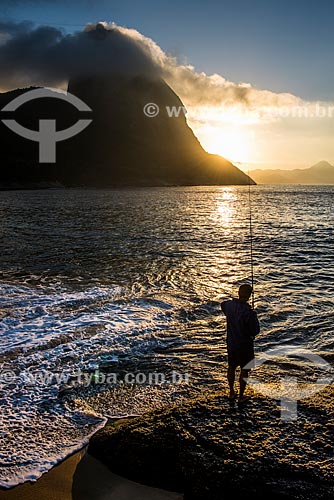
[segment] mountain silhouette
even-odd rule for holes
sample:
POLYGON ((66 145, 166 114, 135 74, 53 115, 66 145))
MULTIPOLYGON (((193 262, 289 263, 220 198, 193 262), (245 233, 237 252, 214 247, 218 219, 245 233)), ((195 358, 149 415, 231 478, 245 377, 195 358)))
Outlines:
POLYGON ((288 170, 278 169, 273 170, 267 169, 262 170, 258 169, 250 172, 251 177, 258 183, 263 184, 334 184, 334 166, 326 161, 321 161, 309 168, 288 170))
MULTIPOLYGON (((67 128, 81 118, 89 118, 94 120, 84 131, 68 140, 56 143, 56 164, 39 164, 38 159, 38 143, 27 140, 13 133, 4 124, 0 122, 1 152, 1 168, 0 184, 1 188, 30 187, 42 187, 62 185, 67 187, 86 186, 97 187, 130 186, 207 185, 255 184, 250 178, 231 163, 218 155, 211 155, 204 150, 187 123, 185 114, 181 111, 178 116, 169 116, 168 109, 180 110, 183 106, 182 101, 163 80, 135 77, 92 77, 69 82, 68 91, 80 99, 92 109, 92 113, 80 113, 68 103, 50 98, 37 99, 21 106, 15 113, 15 119, 25 127, 37 130, 39 119, 56 119, 58 131, 67 128), (147 103, 155 103, 161 112, 154 118, 146 116, 143 110, 147 103)), ((30 89, 19 89, 0 95, 0 110, 14 98, 30 89)))

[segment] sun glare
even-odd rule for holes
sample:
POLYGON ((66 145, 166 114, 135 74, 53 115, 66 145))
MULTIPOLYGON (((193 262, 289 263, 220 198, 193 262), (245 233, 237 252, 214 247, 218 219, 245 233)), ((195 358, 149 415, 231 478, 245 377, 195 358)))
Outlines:
POLYGON ((250 161, 254 152, 254 125, 259 124, 259 118, 257 113, 243 110, 240 106, 228 107, 216 106, 218 107, 198 106, 190 108, 188 117, 188 121, 202 145, 209 153, 218 154, 235 163, 245 163, 250 161))
POLYGON ((203 146, 209 153, 218 154, 234 162, 245 162, 249 161, 252 151, 252 143, 250 135, 241 130, 236 127, 233 127, 229 130, 216 128, 211 126, 205 126, 198 132, 198 136, 203 146))
POLYGON ((225 224, 229 224, 234 216, 235 210, 235 205, 236 197, 234 192, 229 188, 223 188, 220 192, 217 200, 217 204, 216 211, 219 218, 220 223, 224 222, 225 224))

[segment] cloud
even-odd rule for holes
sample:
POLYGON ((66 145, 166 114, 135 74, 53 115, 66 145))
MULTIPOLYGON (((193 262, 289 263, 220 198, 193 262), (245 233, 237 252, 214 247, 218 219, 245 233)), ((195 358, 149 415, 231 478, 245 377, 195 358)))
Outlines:
MULTIPOLYGON (((87 75, 100 75, 109 74, 134 76, 141 75, 151 78, 163 78, 182 99, 188 110, 187 119, 204 147, 211 152, 219 153, 235 161, 271 161, 279 159, 288 162, 297 159, 307 165, 322 157, 334 161, 332 134, 334 111, 333 103, 325 103, 309 103, 290 93, 279 93, 254 88, 250 83, 232 82, 217 74, 210 75, 199 73, 191 65, 182 65, 173 57, 163 51, 154 41, 135 30, 107 23, 88 24, 83 31, 68 34, 61 29, 49 26, 34 27, 30 22, 19 23, 1 22, 0 27, 0 90, 37 85, 65 88, 69 80, 87 75)), ((6 1, 7 5, 15 3, 6 1)))
POLYGON ((164 52, 154 41, 135 30, 107 23, 88 24, 83 31, 67 34, 60 29, 48 26, 33 27, 30 22, 16 24, 12 23, 0 23, 0 88, 7 89, 19 86, 35 85, 62 86, 71 79, 89 74, 102 74, 143 75, 154 78, 164 78, 182 98, 187 106, 226 106, 237 105, 249 109, 266 106, 298 105, 302 100, 290 94, 278 94, 268 91, 255 89, 248 83, 234 83, 217 74, 209 75, 197 73, 191 65, 180 65, 177 60, 164 52))
POLYGON ((258 105, 267 106, 295 105, 299 104, 303 101, 292 94, 284 93, 279 94, 265 90, 259 90, 254 88, 248 83, 237 83, 226 80, 223 76, 217 74, 209 75, 202 73, 196 73, 195 69, 191 66, 186 66, 178 65, 170 59, 165 68, 165 78, 170 81, 175 91, 181 94, 188 105, 203 106, 215 106, 224 105, 229 106, 238 104, 251 109, 260 106, 258 105))
MULTIPOLYGON (((207 119, 208 109, 220 110, 220 118, 225 109, 235 108, 239 121, 241 112, 246 113, 248 122, 259 118, 264 109, 281 109, 310 105, 298 97, 287 93, 275 93, 268 90, 255 89, 250 83, 237 83, 226 80, 223 76, 216 74, 197 73, 191 65, 180 65, 176 59, 163 51, 154 41, 135 30, 103 22, 95 24, 87 24, 83 31, 67 34, 63 30, 48 26, 35 27, 29 22, 23 23, 0 23, 0 87, 4 90, 19 86, 40 85, 55 87, 64 86, 70 79, 88 75, 97 75, 112 74, 133 76, 143 75, 149 78, 164 78, 182 99, 187 107, 194 107, 196 115, 193 119, 199 121, 207 119)), ((272 113, 265 118, 269 120, 278 118, 272 113)))
POLYGON ((87 25, 84 31, 68 34, 58 28, 47 26, 40 26, 34 29, 30 24, 25 24, 1 23, 0 28, 3 37, 10 36, 0 47, 0 88, 7 89, 22 85, 42 85, 57 86, 70 79, 86 75, 108 73, 112 74, 135 75, 142 74, 151 77, 162 76, 162 63, 160 59, 164 53, 152 42, 133 30, 128 30, 104 23, 99 23, 95 25, 87 25))
POLYGON ((33 23, 29 21, 24 21, 19 23, 11 22, 1 22, 0 20, 0 33, 7 34, 13 36, 19 35, 19 34, 33 29, 33 23))

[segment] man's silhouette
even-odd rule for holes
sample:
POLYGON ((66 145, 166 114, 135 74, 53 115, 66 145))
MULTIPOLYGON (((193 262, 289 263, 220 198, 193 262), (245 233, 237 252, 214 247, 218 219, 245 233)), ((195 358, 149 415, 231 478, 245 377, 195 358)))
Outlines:
POLYGON ((249 398, 243 395, 246 387, 246 381, 249 371, 242 368, 254 358, 254 338, 259 333, 260 328, 256 312, 251 307, 248 302, 253 290, 249 284, 244 284, 239 287, 239 298, 222 302, 221 307, 227 319, 227 341, 228 363, 228 371, 227 376, 230 390, 229 399, 234 400, 238 397, 234 389, 235 375, 236 369, 239 365, 241 369, 239 380, 240 386, 239 399, 240 404, 249 398))

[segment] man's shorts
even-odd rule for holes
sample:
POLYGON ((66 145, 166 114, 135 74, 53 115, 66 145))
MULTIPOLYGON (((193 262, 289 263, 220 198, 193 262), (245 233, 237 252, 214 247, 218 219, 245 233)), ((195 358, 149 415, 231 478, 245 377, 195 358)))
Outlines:
POLYGON ((242 368, 255 358, 255 354, 254 356, 254 351, 251 347, 247 349, 233 350, 229 349, 228 352, 228 365, 233 368, 237 368, 239 366, 242 368))

